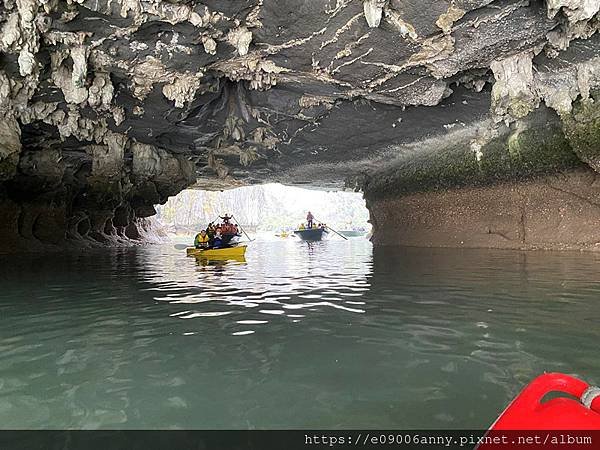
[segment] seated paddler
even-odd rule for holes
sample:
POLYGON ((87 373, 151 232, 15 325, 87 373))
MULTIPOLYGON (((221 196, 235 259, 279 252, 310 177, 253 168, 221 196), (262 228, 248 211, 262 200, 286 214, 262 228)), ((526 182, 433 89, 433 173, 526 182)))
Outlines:
POLYGON ((224 247, 221 233, 219 229, 218 228, 214 237, 211 242, 211 248, 222 248, 224 247))
POLYGON ((209 244, 209 238, 205 230, 200 230, 202 231, 195 236, 194 245, 197 248, 208 248, 209 244))

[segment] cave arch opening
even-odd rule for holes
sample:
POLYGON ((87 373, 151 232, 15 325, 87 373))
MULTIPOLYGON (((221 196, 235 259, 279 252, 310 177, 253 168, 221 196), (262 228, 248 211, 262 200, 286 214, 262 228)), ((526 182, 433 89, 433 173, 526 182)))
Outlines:
POLYGON ((311 211, 316 221, 324 223, 333 228, 346 231, 353 230, 369 233, 371 229, 369 221, 369 212, 361 192, 310 189, 273 183, 241 187, 222 191, 210 191, 195 189, 187 189, 172 197, 163 205, 156 205, 157 219, 160 225, 170 234, 191 234, 205 227, 208 223, 217 219, 221 214, 233 214, 236 220, 246 231, 263 235, 273 235, 281 231, 291 231, 306 219, 307 212, 311 211))

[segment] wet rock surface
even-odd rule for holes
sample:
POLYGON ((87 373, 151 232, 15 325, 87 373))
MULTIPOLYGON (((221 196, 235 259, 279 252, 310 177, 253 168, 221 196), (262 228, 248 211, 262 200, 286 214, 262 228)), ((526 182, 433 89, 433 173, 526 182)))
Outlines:
POLYGON ((154 214, 154 206, 188 186, 216 189, 273 181, 327 188, 361 188, 372 204, 424 192, 519 182, 564 171, 600 169, 600 122, 596 100, 600 87, 600 38, 598 34, 600 2, 593 0, 495 0, 233 0, 229 1, 93 0, 3 0, 0 4, 0 206, 3 214, 2 235, 16 247, 69 240, 101 243, 140 238, 139 221, 154 214))
POLYGON ((598 211, 600 207, 600 179, 597 173, 589 169, 583 169, 540 177, 522 182, 504 182, 486 186, 449 189, 443 191, 414 193, 397 198, 382 199, 368 202, 374 229, 374 243, 381 245, 399 245, 425 247, 470 247, 511 249, 578 250, 600 251, 600 240, 599 236, 600 218, 598 211))

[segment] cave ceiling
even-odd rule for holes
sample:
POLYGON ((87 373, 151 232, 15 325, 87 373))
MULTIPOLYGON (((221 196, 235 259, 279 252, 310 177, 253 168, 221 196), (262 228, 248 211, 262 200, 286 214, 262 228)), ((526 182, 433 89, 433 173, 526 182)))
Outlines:
POLYGON ((0 180, 14 180, 33 188, 67 182, 81 185, 122 177, 124 172, 167 179, 175 171, 183 172, 172 192, 196 180, 196 187, 214 189, 271 181, 325 187, 360 186, 360 181, 401 156, 438 143, 441 136, 460 142, 477 152, 483 142, 525 121, 542 106, 557 116, 570 113, 573 101, 588 98, 600 79, 599 0, 529 0, 231 0, 227 1, 91 0, 4 0, 0 6, 0 180))

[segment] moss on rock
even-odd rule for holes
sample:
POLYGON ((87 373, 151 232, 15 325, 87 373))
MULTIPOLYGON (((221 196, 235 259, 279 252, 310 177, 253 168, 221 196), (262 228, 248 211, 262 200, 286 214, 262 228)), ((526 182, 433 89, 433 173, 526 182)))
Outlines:
POLYGON ((562 116, 564 132, 573 150, 581 159, 592 167, 595 171, 600 171, 600 91, 592 92, 592 98, 587 100, 580 100, 575 104, 571 113, 562 116))
POLYGON ((537 176, 582 166, 582 162, 573 151, 563 132, 558 120, 526 128, 519 128, 494 139, 481 146, 473 149, 467 144, 457 144, 442 148, 432 148, 404 155, 391 168, 366 181, 364 189, 367 196, 373 198, 381 198, 417 192, 447 189, 457 187, 487 185, 510 180, 523 180, 537 176))

